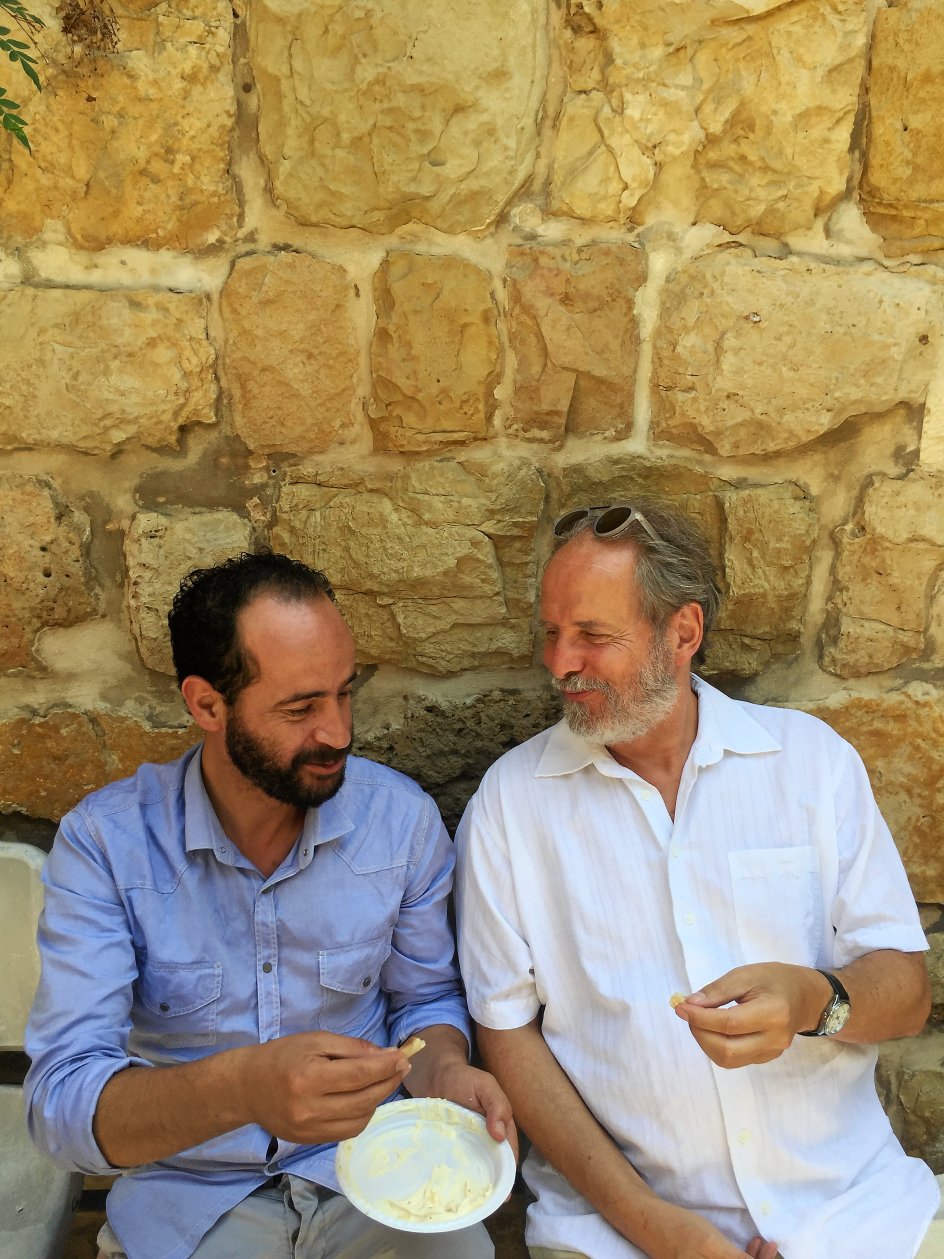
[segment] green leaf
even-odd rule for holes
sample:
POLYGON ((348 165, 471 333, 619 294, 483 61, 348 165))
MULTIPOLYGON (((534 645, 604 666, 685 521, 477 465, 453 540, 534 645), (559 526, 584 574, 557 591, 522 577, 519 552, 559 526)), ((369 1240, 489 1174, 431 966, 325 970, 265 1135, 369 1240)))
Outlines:
POLYGON ((2 95, 4 89, 0 89, 0 110, 8 111, 16 111, 21 107, 19 103, 14 101, 10 98, 6 97, 2 95))
POLYGON ((11 39, 5 42, 9 48, 26 49, 30 46, 26 42, 18 40, 11 39))
POLYGON ((42 91, 42 84, 37 73, 30 64, 22 63, 21 61, 22 68, 29 78, 34 84, 39 91, 42 91))

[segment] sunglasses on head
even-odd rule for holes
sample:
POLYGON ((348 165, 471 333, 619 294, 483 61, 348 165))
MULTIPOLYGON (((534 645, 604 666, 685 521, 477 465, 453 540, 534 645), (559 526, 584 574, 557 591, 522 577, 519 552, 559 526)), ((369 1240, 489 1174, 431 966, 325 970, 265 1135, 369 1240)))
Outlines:
POLYGON ((554 535, 558 538, 566 538, 587 521, 595 537, 603 539, 614 539, 624 534, 635 524, 639 525, 655 543, 660 543, 661 540, 642 513, 628 504, 614 504, 610 505, 578 508, 565 513, 556 520, 554 527, 554 535))

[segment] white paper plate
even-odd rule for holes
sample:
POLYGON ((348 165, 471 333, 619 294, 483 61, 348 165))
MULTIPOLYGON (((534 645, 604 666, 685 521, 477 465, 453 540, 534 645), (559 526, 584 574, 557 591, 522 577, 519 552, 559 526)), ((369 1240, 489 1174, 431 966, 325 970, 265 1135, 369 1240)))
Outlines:
POLYGON ((501 1205, 512 1189, 517 1165, 508 1141, 495 1142, 487 1131, 483 1117, 450 1101, 416 1097, 380 1106, 361 1135, 338 1144, 335 1166, 341 1188, 350 1201, 366 1215, 390 1227, 412 1232, 435 1233, 463 1228, 486 1218, 501 1205))

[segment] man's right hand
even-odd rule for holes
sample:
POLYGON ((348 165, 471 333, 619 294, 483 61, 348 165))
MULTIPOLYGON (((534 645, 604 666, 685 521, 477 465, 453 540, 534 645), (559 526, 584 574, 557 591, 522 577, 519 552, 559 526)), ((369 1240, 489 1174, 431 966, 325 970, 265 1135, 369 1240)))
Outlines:
POLYGON ((365 1128, 377 1106, 399 1086, 410 1070, 410 1063, 398 1048, 381 1049, 367 1041, 324 1032, 293 1034, 246 1050, 242 1074, 246 1112, 250 1119, 278 1138, 302 1144, 316 1144, 339 1141, 356 1135, 365 1128))

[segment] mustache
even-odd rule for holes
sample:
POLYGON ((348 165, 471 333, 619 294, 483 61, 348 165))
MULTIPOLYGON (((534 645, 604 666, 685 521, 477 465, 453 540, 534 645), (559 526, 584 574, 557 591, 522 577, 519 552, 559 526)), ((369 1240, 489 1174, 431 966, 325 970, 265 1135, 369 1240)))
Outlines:
POLYGON ((612 692, 610 685, 599 679, 574 673, 569 673, 560 678, 552 676, 551 681, 554 688, 559 693, 564 691, 573 692, 582 692, 597 691, 607 694, 612 692))
POLYGON ((325 765, 332 764, 338 760, 346 757, 352 752, 353 740, 344 748, 334 748, 328 745, 320 744, 313 748, 307 749, 297 754, 292 761, 292 768, 298 768, 304 765, 325 765))

